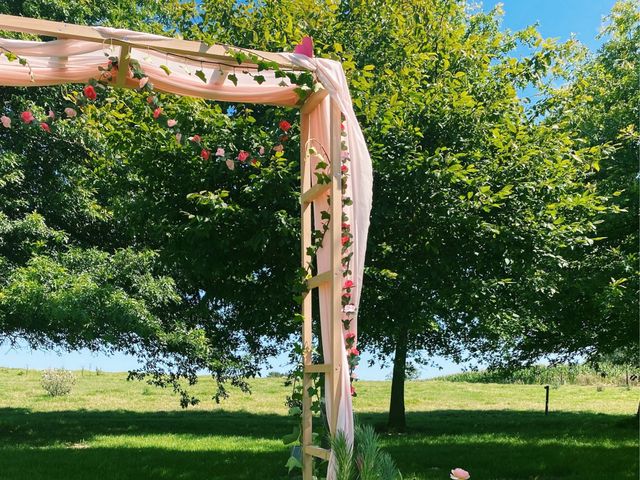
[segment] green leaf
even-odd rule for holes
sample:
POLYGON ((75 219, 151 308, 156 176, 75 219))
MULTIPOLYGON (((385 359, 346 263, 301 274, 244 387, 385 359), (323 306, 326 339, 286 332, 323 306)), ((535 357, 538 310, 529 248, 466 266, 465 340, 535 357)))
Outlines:
MULTIPOLYGON (((160 65, 160 68, 168 75, 172 74, 171 73, 171 71, 168 66, 164 65, 160 65)), ((198 72, 196 72, 196 75, 198 75, 198 72)))
POLYGON ((227 77, 228 80, 232 82, 235 86, 237 86, 238 80, 237 76, 234 74, 229 74, 227 77))
POLYGON ((207 83, 207 78, 205 74, 202 70, 196 70, 195 73, 196 76, 205 83, 207 83))

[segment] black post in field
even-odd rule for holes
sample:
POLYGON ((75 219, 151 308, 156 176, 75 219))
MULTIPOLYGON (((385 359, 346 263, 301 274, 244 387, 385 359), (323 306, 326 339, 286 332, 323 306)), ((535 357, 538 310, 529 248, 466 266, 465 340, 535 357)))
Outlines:
POLYGON ((550 389, 549 385, 547 385, 544 387, 546 391, 545 408, 545 415, 548 415, 549 411, 549 391, 550 389))

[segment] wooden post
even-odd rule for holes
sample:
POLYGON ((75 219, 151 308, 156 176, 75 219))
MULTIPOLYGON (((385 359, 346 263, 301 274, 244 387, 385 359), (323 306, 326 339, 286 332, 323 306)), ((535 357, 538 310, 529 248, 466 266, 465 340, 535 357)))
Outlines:
POLYGON ((342 366, 342 359, 344 348, 344 343, 342 329, 342 293, 343 279, 341 262, 342 250, 341 238, 342 234, 342 183, 341 160, 341 131, 342 115, 340 109, 335 103, 331 101, 330 118, 330 154, 332 182, 331 187, 331 214, 329 234, 332 275, 331 290, 331 320, 332 366, 330 381, 331 389, 330 394, 333 399, 333 405, 330 421, 330 431, 336 433, 338 408, 341 397, 339 378, 342 366))
MULTIPOLYGON (((302 428, 302 452, 303 480, 311 480, 313 476, 313 456, 307 452, 307 447, 312 446, 312 400, 308 390, 312 385, 312 379, 310 375, 303 374, 302 428)), ((307 154, 309 134, 309 113, 301 110, 300 129, 301 196, 311 188, 311 166, 307 154)), ((302 311, 303 321, 302 335, 303 349, 303 365, 308 365, 312 363, 312 300, 311 288, 303 293, 302 311)), ((306 269, 311 259, 307 252, 311 244, 312 217, 311 216, 312 204, 301 200, 301 266, 306 269)))

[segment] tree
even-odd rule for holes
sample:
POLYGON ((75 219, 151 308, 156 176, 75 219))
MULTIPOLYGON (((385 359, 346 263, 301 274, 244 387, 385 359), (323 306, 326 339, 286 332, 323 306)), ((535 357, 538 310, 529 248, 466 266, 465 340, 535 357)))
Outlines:
POLYGON ((541 90, 555 79, 568 76, 580 53, 573 41, 563 44, 541 38, 533 27, 517 33, 500 33, 500 9, 484 14, 456 1, 373 1, 319 2, 202 3, 203 19, 219 17, 223 38, 237 45, 279 50, 306 33, 314 38, 318 55, 340 57, 349 77, 353 100, 374 160, 374 202, 364 294, 360 314, 360 344, 376 352, 381 359, 395 358, 389 426, 404 430, 404 378, 408 356, 446 355, 458 360, 468 352, 475 359, 500 364, 522 349, 522 339, 534 332, 546 331, 546 319, 541 307, 552 304, 574 249, 593 244, 597 223, 607 210, 604 195, 587 182, 608 150, 606 145, 585 146, 573 130, 543 122, 545 110, 531 111, 517 91, 532 84, 541 90), (531 53, 519 59, 510 56, 517 44, 532 48, 531 53))

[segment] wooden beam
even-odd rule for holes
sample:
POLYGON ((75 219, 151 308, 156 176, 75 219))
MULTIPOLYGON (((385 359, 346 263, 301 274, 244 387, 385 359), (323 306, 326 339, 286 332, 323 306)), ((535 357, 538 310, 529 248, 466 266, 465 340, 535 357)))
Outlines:
POLYGON ((343 284, 342 265, 342 245, 341 241, 342 233, 342 183, 341 160, 341 129, 342 117, 340 109, 335 102, 331 102, 330 115, 330 156, 332 180, 331 185, 331 196, 329 234, 332 278, 331 283, 331 331, 330 335, 332 347, 331 361, 333 368, 330 378, 330 394, 333 398, 333 406, 331 410, 330 425, 331 434, 336 434, 338 414, 338 408, 341 397, 339 378, 342 369, 344 346, 342 319, 342 288, 343 284))
POLYGON ((131 48, 127 45, 120 46, 120 53, 118 61, 118 71, 116 81, 116 86, 121 87, 125 86, 125 84, 128 74, 129 68, 129 64, 131 48))
POLYGON ((304 452, 308 455, 323 459, 328 461, 330 457, 330 450, 325 449, 320 447, 310 445, 304 448, 304 452))
MULTIPOLYGON (((302 425, 302 467, 303 480, 313 480, 313 456, 305 450, 312 445, 313 435, 313 427, 312 400, 308 390, 314 385, 311 376, 303 374, 302 425)), ((300 181, 301 195, 311 188, 311 160, 307 153, 307 142, 310 137, 310 122, 309 115, 302 113, 300 123, 300 148, 301 176, 300 181)), ((309 290, 303 297, 301 313, 303 317, 302 337, 303 349, 303 364, 312 364, 312 297, 309 290)), ((312 204, 302 202, 301 207, 301 265, 306 271, 310 266, 312 260, 307 251, 311 245, 312 215, 312 204)))
POLYGON ((310 203, 316 199, 328 190, 331 186, 331 181, 326 183, 318 183, 302 194, 300 199, 302 203, 310 203))
POLYGON ((304 365, 304 373, 306 374, 321 373, 329 373, 331 370, 331 364, 306 364, 308 365, 304 365))
POLYGON ((323 284, 331 281, 333 276, 331 271, 327 271, 319 274, 310 278, 306 281, 307 289, 311 290, 318 287, 323 284))
POLYGON ((314 92, 310 94, 300 108, 302 113, 311 113, 328 95, 327 90, 320 86, 320 88, 314 92))
MULTIPOLYGON (((295 67, 284 57, 277 53, 246 49, 223 45, 211 45, 201 42, 184 40, 175 38, 157 39, 142 39, 129 38, 115 39, 103 34, 93 27, 11 15, 0 15, 0 30, 25 33, 53 37, 61 39, 74 39, 103 44, 122 46, 126 45, 136 48, 150 49, 176 55, 193 57, 197 59, 236 63, 236 59, 231 56, 231 51, 240 51, 250 54, 254 54, 265 60, 275 62, 282 68, 293 70, 305 70, 300 67, 295 67)), ((255 66, 250 62, 246 62, 237 67, 241 69, 242 65, 255 66)))

